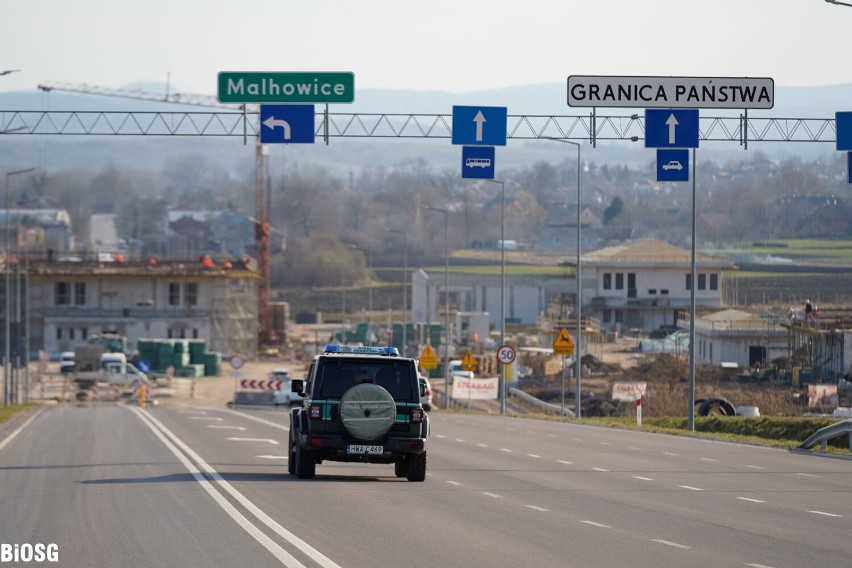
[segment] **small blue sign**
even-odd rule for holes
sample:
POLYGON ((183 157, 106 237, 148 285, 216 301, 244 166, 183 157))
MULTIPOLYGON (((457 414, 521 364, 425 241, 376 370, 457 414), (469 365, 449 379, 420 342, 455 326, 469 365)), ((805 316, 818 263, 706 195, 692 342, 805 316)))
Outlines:
POLYGON ((645 148, 697 148, 699 144, 699 113, 697 109, 645 109, 645 148))
POLYGON ((490 146, 505 146, 507 137, 507 107, 489 107, 453 106, 452 121, 452 144, 463 145, 490 146))
POLYGON ((852 151, 852 112, 836 112, 836 119, 837 141, 837 151, 852 151))
POLYGON ((141 360, 136 363, 136 365, 137 369, 142 372, 144 373, 148 373, 151 369, 152 367, 151 363, 147 360, 141 360))
POLYGON ((463 146, 462 151, 462 178, 473 179, 494 179, 495 175, 495 147, 463 146))
POLYGON ((664 182, 685 182, 689 180, 689 150, 685 149, 657 149, 657 181, 664 182))
POLYGON ((314 105, 260 105, 260 140, 261 144, 290 143, 304 143, 313 144, 315 140, 315 112, 314 105))

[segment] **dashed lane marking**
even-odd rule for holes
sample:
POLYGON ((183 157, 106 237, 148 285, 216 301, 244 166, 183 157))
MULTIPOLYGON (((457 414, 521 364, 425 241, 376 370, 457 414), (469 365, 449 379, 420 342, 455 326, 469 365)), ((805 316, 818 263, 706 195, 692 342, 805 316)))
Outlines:
POLYGON ((610 526, 592 521, 586 520, 580 520, 581 523, 600 528, 611 528, 610 526))
POLYGON ((657 539, 651 539, 652 542, 656 542, 661 544, 675 548, 687 550, 685 549, 691 549, 691 547, 686 545, 681 544, 665 540, 657 539))
POLYGON ((549 510, 544 508, 532 505, 525 505, 525 507, 538 511, 543 512, 548 512, 549 510))
POLYGON ((765 501, 744 497, 736 497, 737 499, 749 502, 758 503, 764 503, 765 501))

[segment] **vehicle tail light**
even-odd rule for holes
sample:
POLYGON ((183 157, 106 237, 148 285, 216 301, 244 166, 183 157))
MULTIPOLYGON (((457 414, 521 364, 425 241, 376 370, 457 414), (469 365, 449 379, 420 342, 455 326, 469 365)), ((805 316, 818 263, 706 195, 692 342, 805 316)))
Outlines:
POLYGON ((308 415, 309 419, 313 420, 317 420, 321 419, 322 415, 322 411, 320 405, 313 404, 309 406, 308 415))
POLYGON ((414 408, 411 412, 411 422, 416 424, 423 423, 425 415, 425 411, 421 408, 414 408))
POLYGON ((316 437, 312 438, 310 442, 313 447, 318 447, 316 448, 322 447, 323 442, 322 438, 316 437))

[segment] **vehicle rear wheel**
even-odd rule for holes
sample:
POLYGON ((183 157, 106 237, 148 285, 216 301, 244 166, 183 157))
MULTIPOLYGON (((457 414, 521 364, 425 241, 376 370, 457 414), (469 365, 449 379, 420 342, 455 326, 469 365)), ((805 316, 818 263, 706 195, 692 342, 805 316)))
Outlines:
POLYGON ((291 439, 289 443, 288 460, 288 470, 289 474, 295 474, 295 459, 294 450, 295 442, 291 439))
POLYGON ((408 473, 408 460, 400 459, 394 463, 394 470, 395 476, 399 478, 406 477, 408 473))
POLYGON ((313 452, 304 450, 304 449, 297 445, 295 448, 295 472, 298 479, 311 479, 315 477, 316 463, 316 456, 313 452))
POLYGON ((425 480, 426 472, 427 454, 425 451, 421 454, 410 454, 406 460, 408 465, 406 477, 407 477, 408 481, 421 482, 425 480))

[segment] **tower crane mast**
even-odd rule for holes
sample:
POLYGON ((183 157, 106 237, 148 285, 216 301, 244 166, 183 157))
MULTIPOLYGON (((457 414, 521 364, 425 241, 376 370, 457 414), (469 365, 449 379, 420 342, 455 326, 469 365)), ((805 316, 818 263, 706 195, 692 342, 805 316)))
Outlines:
MULTIPOLYGON (((270 242, 270 203, 271 191, 268 160, 268 149, 258 141, 255 150, 255 213, 253 219, 258 270, 258 305, 259 343, 264 344, 276 343, 278 339, 271 325, 270 308, 270 279, 271 275, 270 242)), ((49 82, 37 85, 38 89, 45 92, 58 91, 115 97, 185 105, 244 110, 244 108, 220 103, 214 96, 174 92, 161 94, 139 89, 117 89, 85 84, 54 83, 49 82)))

